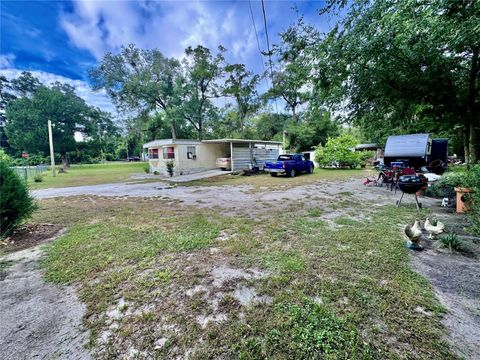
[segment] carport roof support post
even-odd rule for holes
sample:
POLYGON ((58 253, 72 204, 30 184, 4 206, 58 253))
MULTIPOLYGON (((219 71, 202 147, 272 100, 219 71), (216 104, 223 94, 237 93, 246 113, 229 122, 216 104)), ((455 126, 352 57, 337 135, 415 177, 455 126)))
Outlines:
POLYGON ((233 142, 230 142, 231 158, 231 169, 232 173, 234 171, 234 167, 233 152, 233 142))

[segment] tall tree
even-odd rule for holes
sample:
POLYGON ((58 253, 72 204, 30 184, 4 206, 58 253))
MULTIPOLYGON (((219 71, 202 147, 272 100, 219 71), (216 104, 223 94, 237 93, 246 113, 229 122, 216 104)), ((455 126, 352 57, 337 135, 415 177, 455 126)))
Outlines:
POLYGON ((84 131, 89 134, 90 142, 93 143, 98 150, 102 163, 105 159, 105 154, 109 148, 112 148, 112 144, 115 144, 119 134, 118 126, 113 121, 110 113, 102 111, 97 108, 91 107, 88 114, 89 120, 84 127, 84 131))
POLYGON ((181 95, 176 108, 196 131, 199 140, 203 140, 205 129, 205 123, 209 118, 208 114, 215 109, 211 100, 220 96, 219 86, 217 82, 222 75, 225 49, 220 45, 216 56, 207 48, 199 45, 195 48, 189 47, 184 51, 186 56, 183 63, 185 74, 181 90, 177 90, 181 95))
POLYGON ((55 151, 61 154, 64 165, 68 165, 67 152, 75 149, 75 140, 74 135, 76 131, 85 132, 91 110, 84 101, 75 94, 73 87, 67 84, 55 83, 50 87, 40 85, 32 91, 24 92, 22 96, 10 101, 6 107, 6 119, 5 132, 12 147, 23 151, 48 153, 49 145, 48 139, 47 120, 51 120, 53 127, 53 135, 55 146, 55 151))
POLYGON ((5 76, 0 76, 0 148, 4 149, 8 149, 10 147, 7 138, 5 134, 4 128, 6 125, 6 120, 5 111, 7 104, 11 101, 17 97, 12 93, 12 87, 10 82, 5 76))
POLYGON ((326 10, 338 4, 347 7, 346 15, 328 35, 322 46, 316 48, 316 86, 323 101, 337 107, 344 118, 359 125, 376 137, 382 137, 389 133, 402 133, 416 131, 426 131, 437 133, 452 131, 463 135, 466 162, 474 162, 480 159, 480 63, 479 59, 480 43, 480 2, 473 0, 445 0, 420 2, 416 0, 392 1, 365 1, 349 2, 332 0, 326 10))
POLYGON ((311 26, 307 25, 301 17, 296 24, 290 27, 284 32, 280 34, 281 42, 273 47, 272 52, 276 59, 276 68, 271 75, 272 77, 272 85, 265 96, 272 98, 280 98, 284 100, 288 110, 291 111, 294 122, 298 121, 298 110, 300 106, 308 101, 310 97, 310 76, 312 65, 312 58, 308 54, 308 49, 314 44, 319 42, 320 36, 317 30, 311 26))
POLYGON ((260 75, 255 75, 250 71, 247 70, 244 64, 232 64, 225 66, 225 72, 227 76, 224 86, 223 93, 224 95, 233 97, 236 101, 239 119, 240 131, 243 131, 245 127, 245 121, 246 117, 256 112, 260 106, 260 102, 258 96, 256 88, 260 79, 260 75))
POLYGON ((94 90, 105 89, 112 100, 120 109, 136 109, 140 112, 145 110, 154 112, 159 110, 163 111, 170 124, 172 138, 177 138, 177 123, 178 119, 173 112, 177 102, 176 88, 181 78, 181 71, 180 62, 175 59, 167 58, 158 50, 141 50, 133 44, 123 48, 119 54, 115 55, 108 53, 103 57, 99 67, 90 72, 94 90))

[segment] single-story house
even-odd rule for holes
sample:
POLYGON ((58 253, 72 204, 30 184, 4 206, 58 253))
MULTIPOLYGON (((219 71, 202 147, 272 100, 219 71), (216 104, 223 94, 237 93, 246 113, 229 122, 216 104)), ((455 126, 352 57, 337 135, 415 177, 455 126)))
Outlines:
POLYGON ((282 142, 272 141, 241 139, 224 139, 202 140, 163 139, 159 140, 154 140, 143 145, 144 151, 148 151, 149 165, 151 173, 156 172, 165 175, 167 174, 167 164, 170 160, 174 165, 174 174, 178 175, 201 172, 217 168, 216 163, 217 158, 230 158, 232 171, 236 171, 256 166, 263 168, 265 161, 278 159, 277 158, 281 151, 282 142))

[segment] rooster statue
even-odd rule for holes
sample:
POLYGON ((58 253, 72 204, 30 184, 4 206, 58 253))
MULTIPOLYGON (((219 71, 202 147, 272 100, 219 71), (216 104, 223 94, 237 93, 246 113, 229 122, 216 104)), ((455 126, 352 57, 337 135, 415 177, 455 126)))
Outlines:
POLYGON ((434 239, 436 235, 438 235, 444 232, 445 230, 445 226, 442 222, 438 221, 437 220, 437 225, 435 225, 435 226, 430 223, 429 218, 427 218, 424 225, 425 230, 429 233, 429 239, 434 239))
POLYGON ((421 225, 419 220, 416 220, 413 226, 412 226, 408 224, 405 226, 404 231, 406 235, 409 239, 408 246, 411 249, 416 250, 420 250, 424 249, 419 245, 422 235, 422 232, 421 225))

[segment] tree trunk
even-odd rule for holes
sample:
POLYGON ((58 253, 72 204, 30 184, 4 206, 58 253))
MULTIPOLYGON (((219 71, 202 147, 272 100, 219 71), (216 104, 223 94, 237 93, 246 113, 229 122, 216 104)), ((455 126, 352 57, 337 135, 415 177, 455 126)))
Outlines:
POLYGON ((175 122, 172 121, 171 124, 171 133, 172 139, 176 139, 177 138, 176 133, 175 122))
POLYGON ((478 121, 476 121, 473 118, 470 124, 469 139, 469 164, 476 164, 480 159, 480 136, 479 132, 480 132, 478 121))
POLYGON ((296 123, 297 119, 296 108, 296 106, 292 106, 291 105, 292 113, 293 122, 296 123))
POLYGON ((62 162, 62 166, 63 168, 67 168, 70 167, 70 163, 69 163, 67 155, 64 153, 62 153, 61 156, 62 162))
POLYGON ((469 124, 465 124, 463 128, 463 139, 465 163, 467 163, 468 164, 470 160, 470 145, 469 147, 470 136, 469 131, 470 133, 470 128, 469 124))
POLYGON ((198 139, 199 141, 203 140, 203 123, 201 119, 198 124, 198 139))
POLYGON ((469 79, 468 112, 468 134, 465 134, 466 138, 468 136, 468 142, 464 145, 469 147, 468 152, 468 162, 467 159, 467 150, 465 155, 467 164, 475 164, 479 159, 480 154, 479 153, 480 144, 479 143, 480 137, 479 133, 480 129, 478 108, 476 103, 477 91, 477 79, 479 71, 479 65, 480 47, 477 47, 473 49, 469 79))

